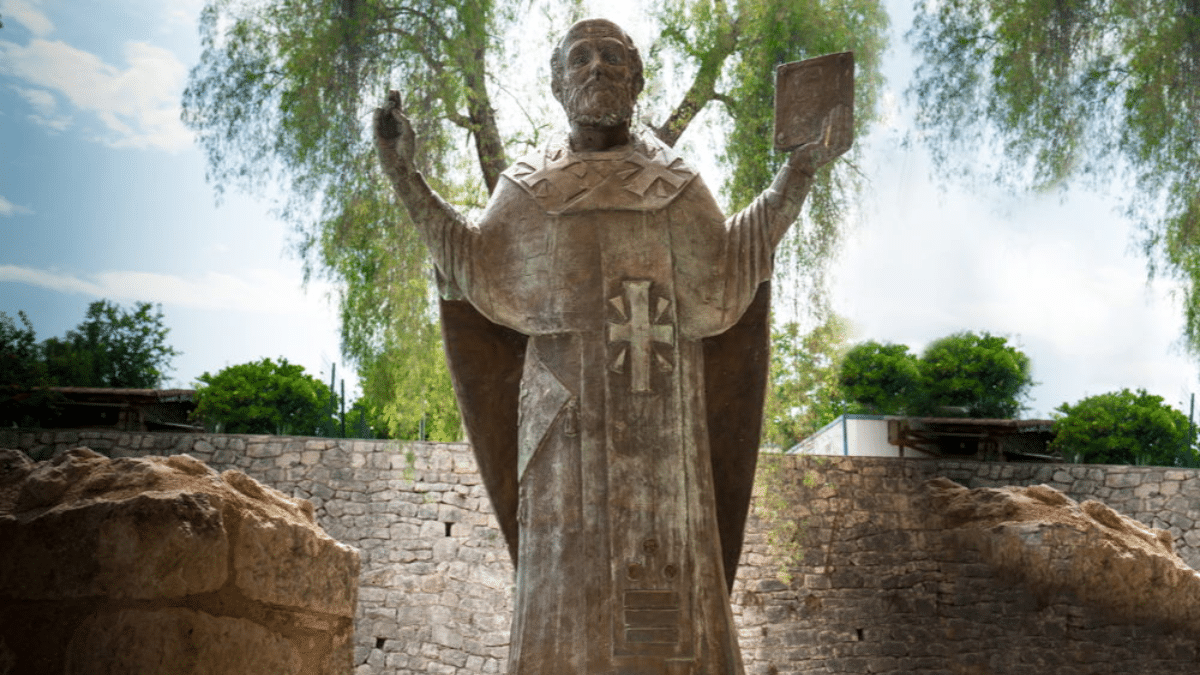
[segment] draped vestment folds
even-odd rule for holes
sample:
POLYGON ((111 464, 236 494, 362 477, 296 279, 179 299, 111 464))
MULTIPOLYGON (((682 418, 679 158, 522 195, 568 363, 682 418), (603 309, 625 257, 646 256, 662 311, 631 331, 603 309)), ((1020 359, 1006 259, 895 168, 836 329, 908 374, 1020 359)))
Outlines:
POLYGON ((705 340, 736 324, 770 273, 772 244, 753 208, 728 222, 700 178, 664 145, 641 138, 632 145, 606 152, 574 153, 564 146, 519 161, 506 171, 477 227, 460 222, 424 233, 444 282, 490 321, 527 336, 517 406, 517 594, 510 655, 510 675, 675 674, 741 675, 742 667, 729 602, 718 525, 705 396, 705 340))

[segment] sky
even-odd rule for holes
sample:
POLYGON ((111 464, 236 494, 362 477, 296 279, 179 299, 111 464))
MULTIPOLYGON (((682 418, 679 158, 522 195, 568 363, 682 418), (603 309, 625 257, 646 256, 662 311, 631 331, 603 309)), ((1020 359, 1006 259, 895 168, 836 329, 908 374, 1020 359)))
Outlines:
MULTIPOLYGON (((0 0, 0 261, 0 312, 26 311, 40 339, 62 335, 82 321, 89 302, 107 298, 128 307, 139 301, 160 303, 177 356, 166 385, 190 388, 200 374, 265 357, 285 358, 327 381, 334 366, 352 396, 356 380, 340 356, 334 287, 318 279, 304 285, 301 262, 289 251, 295 234, 272 213, 272 197, 227 191, 220 201, 205 177, 205 158, 179 117, 181 93, 200 53, 197 26, 200 0, 106 0, 81 11, 76 0, 0 0)), ((903 95, 915 63, 904 41, 912 11, 907 0, 893 0, 883 121, 861 143, 868 193, 832 272, 833 309, 851 320, 857 338, 905 344, 916 352, 937 338, 965 329, 1003 335, 1031 357, 1035 382, 1024 418, 1048 417, 1059 404, 1123 388, 1143 388, 1184 411, 1197 383, 1197 368, 1178 347, 1183 322, 1169 282, 1147 283, 1145 261, 1134 249, 1134 232, 1111 197, 1082 190, 1036 197, 970 189, 936 180, 921 144, 908 142, 912 109, 903 95)), ((608 2, 594 4, 625 25, 640 44, 649 41, 648 30, 608 2)))

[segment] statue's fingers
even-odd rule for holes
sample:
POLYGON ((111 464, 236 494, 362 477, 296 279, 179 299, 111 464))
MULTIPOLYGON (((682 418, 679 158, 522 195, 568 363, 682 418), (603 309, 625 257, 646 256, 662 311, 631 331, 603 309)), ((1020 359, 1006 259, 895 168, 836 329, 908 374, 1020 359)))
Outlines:
POLYGON ((377 137, 386 140, 393 140, 398 134, 395 121, 390 114, 390 109, 381 107, 374 110, 373 121, 373 126, 377 137))
POLYGON ((390 108, 389 112, 395 123, 400 135, 413 134, 411 121, 399 106, 390 108))
POLYGON ((835 150, 839 154, 848 149, 852 142, 853 132, 853 117, 851 109, 847 106, 837 106, 829 115, 830 130, 828 147, 835 150))

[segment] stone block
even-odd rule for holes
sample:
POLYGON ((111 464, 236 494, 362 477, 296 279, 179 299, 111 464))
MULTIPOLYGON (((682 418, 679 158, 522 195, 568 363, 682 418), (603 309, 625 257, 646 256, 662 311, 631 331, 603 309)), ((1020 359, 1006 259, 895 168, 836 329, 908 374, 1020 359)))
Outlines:
MULTIPOLYGON (((13 511, 0 516, 0 596, 28 599, 104 596, 137 599, 180 596, 217 590, 225 583, 229 544, 222 521, 220 496, 177 490, 130 494, 132 485, 161 482, 169 468, 147 468, 133 460, 111 460, 79 448, 30 471, 13 511), (147 470, 122 473, 121 468, 137 467, 147 470)), ((208 470, 191 457, 176 462, 187 467, 194 463, 208 470)))
POLYGON ((266 673, 285 675, 300 674, 302 662, 300 655, 288 639, 246 619, 212 616, 203 612, 180 608, 163 608, 151 610, 131 609, 97 613, 83 622, 72 636, 67 650, 65 671, 67 675, 98 675, 110 673, 170 673, 174 675, 259 675, 266 673))
POLYGON ((282 453, 274 459, 274 465, 277 467, 288 467, 301 463, 301 452, 285 452, 282 453))
POLYGON ((220 476, 191 455, 111 460, 81 447, 39 465, 0 449, 0 643, 13 647, 13 662, 5 665, 0 655, 0 672, 107 673, 344 673, 349 661, 358 562, 355 551, 330 539, 315 526, 311 503, 294 500, 234 470, 220 476), (248 583, 235 561, 249 549, 264 553, 255 564, 257 576, 248 583), (341 553, 336 565, 327 562, 330 547, 341 553), (289 594, 304 599, 289 603, 289 594), (231 568, 238 583, 230 583, 231 568))
POLYGON ((460 545, 457 538, 449 537, 442 537, 441 539, 435 540, 432 547, 433 551, 433 560, 438 561, 449 561, 457 558, 460 545))
MULTIPOLYGON (((445 503, 438 504, 436 519, 444 523, 457 523, 464 519, 464 513, 462 509, 458 507, 449 505, 445 503)), ((455 493, 446 493, 450 495, 455 493)))
POLYGON ((1130 468, 1123 471, 1119 471, 1108 473, 1104 479, 1104 486, 1111 488, 1129 488, 1141 485, 1143 477, 1143 473, 1130 468))
POLYGON ((298 523, 248 514, 241 521, 233 549, 233 567, 236 584, 248 597, 272 604, 345 616, 353 616, 358 574, 358 557, 351 548, 298 523))

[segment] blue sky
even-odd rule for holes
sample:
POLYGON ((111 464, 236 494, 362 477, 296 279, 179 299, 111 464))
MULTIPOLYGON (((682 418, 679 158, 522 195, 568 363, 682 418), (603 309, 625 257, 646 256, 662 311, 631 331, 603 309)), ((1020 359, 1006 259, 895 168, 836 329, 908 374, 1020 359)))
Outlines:
MULTIPOLYGON (((110 0, 81 7, 77 0, 0 0, 4 28, 0 30, 0 312, 27 311, 40 338, 60 335, 80 322, 89 303, 103 297, 128 305, 141 300, 161 303, 178 356, 169 385, 189 387, 198 375, 266 356, 286 358, 325 378, 335 362, 340 376, 349 374, 339 359, 336 312, 323 282, 301 287, 301 263, 286 253, 291 231, 270 213, 271 201, 228 192, 219 206, 204 176, 204 158, 179 120, 179 97, 200 52, 195 24, 202 4, 197 0, 110 0)), ((1133 231, 1116 213, 1117 203, 1090 192, 1022 198, 937 184, 920 144, 905 144, 911 112, 902 94, 914 64, 901 37, 910 24, 909 2, 890 2, 893 24, 884 122, 862 143, 870 193, 833 272, 834 307, 855 324, 858 338, 903 343, 918 350, 931 340, 963 329, 1006 335, 1031 356, 1037 382, 1027 416, 1047 416, 1056 405, 1124 387, 1144 388, 1187 412, 1187 395, 1197 388, 1196 367, 1175 348, 1181 325, 1168 283, 1147 284, 1144 261, 1132 251, 1133 231)), ((651 37, 623 11, 612 14, 643 44, 651 37)), ((698 144, 684 136, 682 149, 698 144)), ((529 58, 541 68, 541 52, 529 58)))
POLYGON ((0 311, 26 310, 40 338, 63 334, 82 320, 88 303, 104 297, 128 306, 138 301, 161 302, 172 345, 183 352, 175 361, 169 385, 190 386, 201 373, 264 357, 284 357, 325 378, 339 357, 336 313, 327 300, 328 287, 318 282, 302 289, 300 262, 286 253, 291 234, 288 227, 270 214, 270 201, 229 192, 218 205, 213 188, 205 180, 205 160, 179 119, 179 103, 188 71, 200 56, 196 22, 201 4, 191 1, 119 0, 81 9, 78 3, 59 0, 3 0, 0 11, 5 24, 0 39, 0 311))

